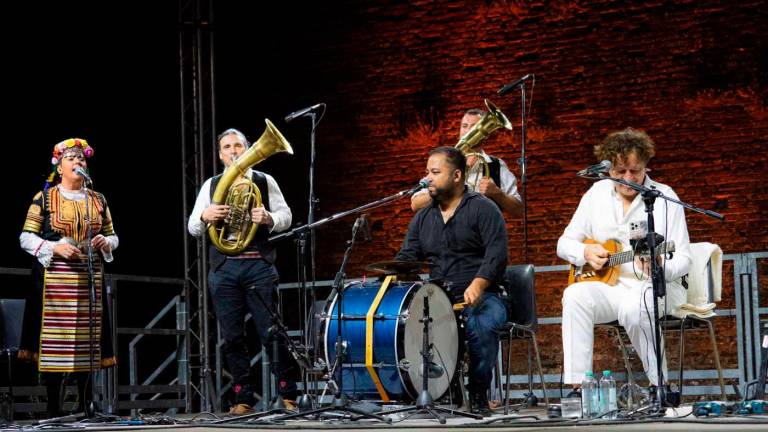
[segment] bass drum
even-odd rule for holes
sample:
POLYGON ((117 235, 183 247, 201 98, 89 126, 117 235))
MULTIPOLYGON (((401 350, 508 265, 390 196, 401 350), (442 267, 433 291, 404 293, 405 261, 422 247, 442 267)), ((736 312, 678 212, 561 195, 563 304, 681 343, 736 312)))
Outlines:
MULTIPOLYGON (((429 342, 433 344, 428 386, 429 392, 435 401, 446 393, 457 369, 459 339, 457 323, 451 301, 442 288, 434 284, 421 282, 392 282, 374 312, 373 327, 373 367, 389 400, 404 401, 415 400, 422 389, 422 357, 423 325, 420 321, 424 314, 424 297, 429 298, 429 310, 432 321, 429 328, 429 342)), ((383 398, 365 364, 366 356, 366 317, 381 286, 382 281, 350 282, 345 288, 341 305, 342 319, 342 339, 347 345, 347 357, 343 366, 343 388, 345 393, 361 399, 379 400, 383 398)), ((339 304, 338 295, 329 299, 321 316, 320 333, 320 357, 325 359, 329 368, 333 366, 335 360, 338 325, 337 315, 339 304)), ((338 369, 334 375, 338 383, 338 369)))

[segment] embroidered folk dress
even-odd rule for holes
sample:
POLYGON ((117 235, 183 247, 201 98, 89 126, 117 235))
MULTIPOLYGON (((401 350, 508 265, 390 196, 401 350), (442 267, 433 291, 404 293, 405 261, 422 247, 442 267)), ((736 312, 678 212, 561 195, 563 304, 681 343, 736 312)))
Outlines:
POLYGON ((93 368, 106 367, 116 364, 109 329, 108 314, 104 314, 102 259, 97 250, 93 250, 93 263, 95 294, 95 301, 93 305, 93 329, 89 324, 90 303, 87 246, 87 215, 91 218, 92 236, 103 235, 107 241, 109 252, 101 252, 107 262, 113 261, 111 251, 118 246, 118 239, 114 231, 110 212, 103 194, 87 189, 89 212, 86 212, 86 194, 84 190, 70 191, 57 186, 38 193, 29 208, 20 241, 22 248, 37 258, 32 274, 34 289, 27 298, 21 347, 18 358, 37 360, 39 372, 73 372, 90 370, 89 359, 93 348, 93 368), (81 252, 77 258, 68 260, 53 254, 53 247, 63 241, 79 247, 81 252), (93 345, 89 342, 92 333, 93 345))

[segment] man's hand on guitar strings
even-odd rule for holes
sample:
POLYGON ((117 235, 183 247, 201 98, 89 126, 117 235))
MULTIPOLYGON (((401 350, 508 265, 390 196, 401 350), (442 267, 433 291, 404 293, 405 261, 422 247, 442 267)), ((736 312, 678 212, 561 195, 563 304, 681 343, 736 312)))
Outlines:
POLYGON ((609 253, 602 245, 598 244, 586 244, 584 251, 584 256, 587 262, 593 269, 598 270, 602 268, 609 259, 609 253))

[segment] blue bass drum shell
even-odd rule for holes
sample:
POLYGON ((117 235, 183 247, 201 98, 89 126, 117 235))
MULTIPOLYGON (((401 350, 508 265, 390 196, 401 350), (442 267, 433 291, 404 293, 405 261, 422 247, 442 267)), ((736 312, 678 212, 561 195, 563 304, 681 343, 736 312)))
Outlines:
MULTIPOLYGON (((428 391, 435 400, 441 398, 449 388, 457 367, 459 347, 459 338, 456 318, 450 299, 438 285, 421 282, 392 282, 388 288, 374 314, 373 345, 373 364, 382 386, 391 400, 415 400, 422 389, 422 355, 423 325, 420 321, 423 316, 424 296, 428 297, 432 321, 429 332, 429 340, 432 345, 432 373, 437 376, 428 380, 428 391)), ((380 395, 365 365, 366 323, 365 318, 381 285, 381 281, 354 281, 345 286, 341 308, 342 316, 342 339, 347 345, 347 355, 343 367, 343 383, 339 382, 338 369, 333 378, 342 385, 344 392, 353 397, 372 400, 381 400, 380 395)), ((338 295, 329 300, 321 317, 319 354, 331 368, 335 360, 335 347, 338 329, 337 308, 338 295)))

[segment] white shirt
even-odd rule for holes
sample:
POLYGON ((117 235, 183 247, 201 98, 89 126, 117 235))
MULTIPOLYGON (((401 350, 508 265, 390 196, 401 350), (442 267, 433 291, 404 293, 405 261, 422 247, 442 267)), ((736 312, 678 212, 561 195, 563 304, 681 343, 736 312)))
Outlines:
MULTIPOLYGON (((621 197, 615 190, 615 182, 606 179, 596 182, 583 196, 569 224, 558 241, 557 256, 575 265, 580 266, 585 264, 584 251, 585 247, 583 240, 590 238, 602 243, 611 239, 619 240, 624 250, 630 250, 630 224, 648 220, 641 194, 636 195, 625 216, 621 197)), ((675 243, 675 251, 672 259, 665 261, 665 280, 674 281, 688 273, 691 263, 688 231, 683 207, 660 198, 655 201, 653 213, 656 233, 675 243)), ((630 285, 636 284, 638 280, 635 274, 642 272, 631 262, 621 265, 620 282, 630 285)), ((666 196, 675 199, 679 198, 669 186, 652 181, 647 175, 643 186, 649 187, 653 186, 666 196)))
MULTIPOLYGON (((519 202, 523 202, 517 188, 517 181, 515 176, 502 159, 498 158, 500 165, 500 185, 497 185, 502 192, 509 197, 515 199, 519 202)), ((484 175, 484 169, 480 163, 475 163, 472 167, 468 167, 466 174, 466 183, 471 191, 478 192, 480 181, 484 175)), ((482 150, 480 153, 487 164, 491 162, 491 157, 482 150)), ((428 193, 428 189, 422 189, 413 195, 416 195, 428 193)))
MULTIPOLYGON (((270 211, 267 212, 271 217, 274 223, 269 232, 280 232, 289 228, 292 220, 292 213, 286 202, 278 185, 271 175, 264 173, 267 181, 270 211)), ((203 184, 199 192, 192 212, 189 218, 188 225, 188 230, 190 234, 196 237, 202 236, 206 231, 207 226, 201 219, 202 213, 211 203, 211 179, 209 178, 203 184)), ((247 178, 252 178, 252 170, 248 169, 246 173, 247 178)))
MULTIPOLYGON (((20 236, 20 246, 31 255, 35 256, 43 267, 47 268, 50 264, 53 257, 53 249, 56 244, 68 242, 63 238, 58 241, 54 242, 42 239, 40 236, 34 233, 23 231, 20 236)), ((118 247, 119 241, 117 235, 104 236, 107 243, 107 248, 100 250, 105 262, 112 262, 113 258, 112 251, 118 247)), ((84 190, 69 190, 57 185, 62 196, 66 199, 72 201, 82 201, 86 198, 84 190)))
MULTIPOLYGON (((517 188, 517 181, 515 176, 502 159, 498 158, 500 165, 500 184, 498 186, 504 194, 511 198, 515 199, 519 202, 523 202, 519 194, 517 188)), ((484 169, 480 163, 475 163, 473 166, 468 168, 466 176, 467 178, 466 183, 476 192, 479 187, 480 181, 484 175, 484 169)), ((479 152, 482 156, 486 163, 491 164, 491 157, 483 151, 479 152)))

